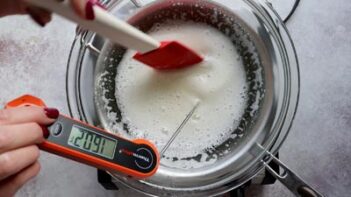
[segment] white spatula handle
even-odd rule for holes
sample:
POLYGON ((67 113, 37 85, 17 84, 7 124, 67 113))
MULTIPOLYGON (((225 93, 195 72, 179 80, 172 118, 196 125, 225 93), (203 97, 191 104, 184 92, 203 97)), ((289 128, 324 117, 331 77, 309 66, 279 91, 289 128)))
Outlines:
POLYGON ((59 2, 55 0, 24 0, 28 3, 45 9, 60 15, 78 24, 84 28, 88 29, 97 33, 102 36, 104 36, 112 41, 117 43, 123 46, 137 51, 143 53, 151 51, 159 48, 160 44, 158 41, 125 22, 117 18, 98 6, 93 6, 95 18, 92 20, 86 20, 77 15, 74 11, 69 4, 67 0, 63 2, 59 2))

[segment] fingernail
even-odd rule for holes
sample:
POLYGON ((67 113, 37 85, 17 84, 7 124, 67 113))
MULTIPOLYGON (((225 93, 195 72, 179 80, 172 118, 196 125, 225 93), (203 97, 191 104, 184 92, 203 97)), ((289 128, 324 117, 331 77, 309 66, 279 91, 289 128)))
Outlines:
POLYGON ((86 19, 91 20, 93 20, 95 17, 94 10, 93 8, 95 5, 100 7, 104 9, 106 8, 104 6, 100 4, 98 0, 88 0, 86 4, 86 19))
POLYGON ((47 22, 45 22, 42 18, 29 8, 27 8, 26 11, 36 23, 43 27, 45 26, 47 22))
POLYGON ((95 6, 96 1, 94 0, 88 0, 86 4, 86 19, 91 20, 92 20, 96 17, 95 16, 93 8, 94 4, 95 6))
POLYGON ((42 129, 43 134, 44 138, 48 138, 50 133, 49 132, 48 128, 46 126, 40 125, 40 126, 42 129))
POLYGON ((48 118, 53 119, 57 119, 59 115, 59 111, 57 109, 53 108, 44 108, 45 113, 48 118))

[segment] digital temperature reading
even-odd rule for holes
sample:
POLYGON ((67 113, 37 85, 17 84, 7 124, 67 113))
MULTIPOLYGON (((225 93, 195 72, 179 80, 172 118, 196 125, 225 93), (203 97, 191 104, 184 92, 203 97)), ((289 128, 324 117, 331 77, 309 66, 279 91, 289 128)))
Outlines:
POLYGON ((106 137, 89 130, 77 126, 73 126, 70 135, 68 139, 68 144, 71 146, 79 148, 79 149, 87 151, 94 154, 102 156, 107 158, 112 159, 114 158, 115 150, 117 145, 117 141, 106 137))

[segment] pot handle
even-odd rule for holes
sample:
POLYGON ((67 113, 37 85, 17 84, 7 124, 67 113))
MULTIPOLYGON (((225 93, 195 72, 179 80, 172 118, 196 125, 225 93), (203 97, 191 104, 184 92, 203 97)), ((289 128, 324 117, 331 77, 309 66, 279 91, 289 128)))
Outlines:
POLYGON ((297 196, 306 197, 323 197, 323 195, 311 187, 301 178, 291 170, 283 163, 272 154, 270 152, 266 151, 266 155, 264 157, 261 161, 264 165, 267 170, 278 180, 284 185, 293 193, 297 196), (280 167, 282 171, 281 173, 277 172, 268 165, 269 161, 276 163, 280 167))

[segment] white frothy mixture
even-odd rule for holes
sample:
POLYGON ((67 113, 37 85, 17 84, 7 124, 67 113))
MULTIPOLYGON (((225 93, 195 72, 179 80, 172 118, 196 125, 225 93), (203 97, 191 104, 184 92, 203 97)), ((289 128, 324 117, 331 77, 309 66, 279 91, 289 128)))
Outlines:
MULTIPOLYGON (((166 152, 165 156, 171 158, 161 160, 163 164, 175 167, 189 168, 202 166, 199 162, 182 160, 172 161, 173 157, 184 158, 202 155, 201 160, 206 158, 205 150, 221 143, 229 137, 233 129, 237 127, 237 123, 244 112, 246 101, 245 93, 246 85, 246 77, 242 61, 230 39, 217 30, 204 24, 189 22, 173 21, 153 29, 149 34, 159 41, 170 40, 177 40, 195 50, 205 58, 203 62, 186 69, 164 72, 157 71, 136 61, 132 57, 136 52, 128 50, 118 68, 118 72, 116 80, 116 96, 125 122, 129 123, 131 134, 135 138, 145 138, 151 140, 161 150, 196 103, 201 102, 192 117, 166 152)), ((211 160, 206 162, 211 164, 211 160)))

